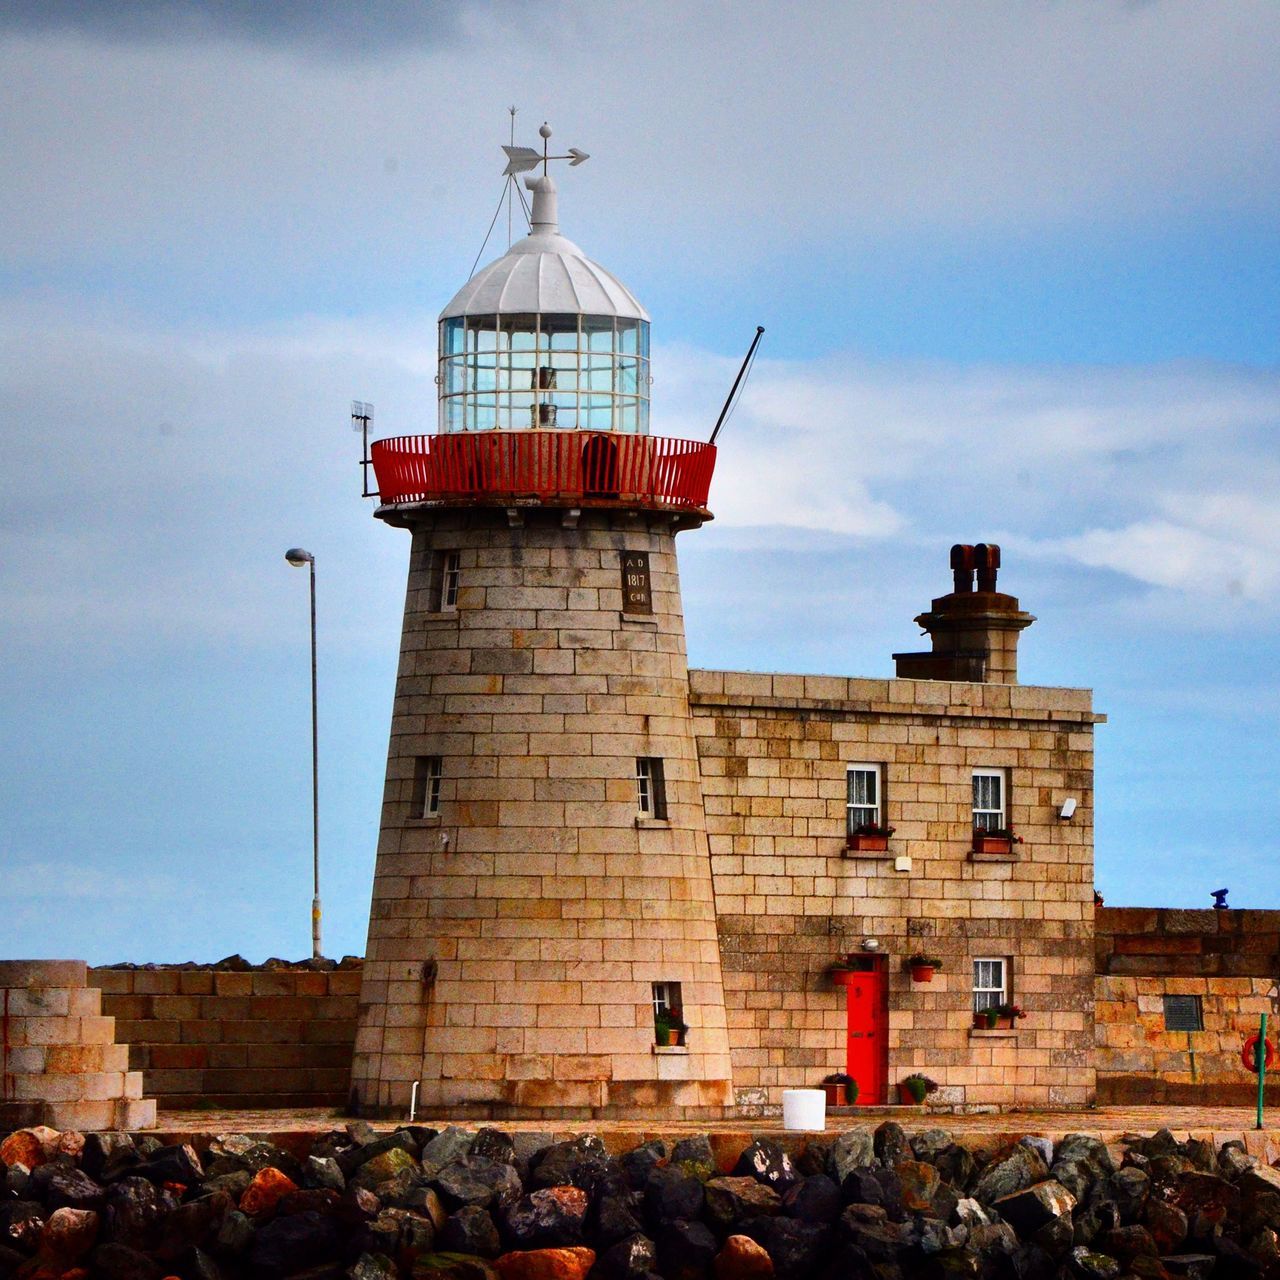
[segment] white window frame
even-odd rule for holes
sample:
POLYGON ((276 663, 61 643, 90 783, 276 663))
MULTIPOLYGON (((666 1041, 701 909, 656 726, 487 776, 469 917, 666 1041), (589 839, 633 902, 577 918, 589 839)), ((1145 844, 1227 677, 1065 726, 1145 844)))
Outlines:
POLYGON ((460 551, 442 551, 440 565, 439 612, 456 612, 457 602, 460 578, 460 551))
POLYGON ((876 763, 849 763, 846 770, 846 827, 848 835, 852 836, 859 826, 866 825, 883 826, 883 765, 876 763), (859 773, 870 774, 874 779, 874 804, 855 804, 852 796, 854 775, 859 773), (855 813, 864 814, 869 811, 873 814, 870 818, 860 817, 855 822, 855 813))
POLYGON ((667 806, 664 769, 662 759, 657 757, 637 757, 635 778, 637 791, 637 810, 640 816, 656 820, 665 820, 667 816, 667 806))
POLYGON ((1004 830, 1008 828, 1008 770, 1004 768, 974 768, 972 772, 972 821, 974 829, 980 831, 1004 830), (995 808, 991 807, 979 807, 978 782, 979 778, 993 778, 998 781, 999 791, 999 806, 995 808))
POLYGON ((415 759, 415 791, 420 784, 422 788, 421 802, 413 816, 419 818, 429 818, 438 816, 440 812, 442 773, 442 758, 438 756, 422 756, 415 759))
POLYGON ((999 1005, 1009 1003, 1009 973, 1010 963, 1008 957, 974 957, 972 964, 972 988, 974 1012, 981 1012, 999 1005), (980 978, 994 975, 983 975, 978 967, 983 965, 991 965, 998 966, 999 985, 980 985, 980 978))
POLYGON ((655 1018, 664 1017, 682 1017, 682 1002, 679 982, 652 982, 652 1001, 655 1018))

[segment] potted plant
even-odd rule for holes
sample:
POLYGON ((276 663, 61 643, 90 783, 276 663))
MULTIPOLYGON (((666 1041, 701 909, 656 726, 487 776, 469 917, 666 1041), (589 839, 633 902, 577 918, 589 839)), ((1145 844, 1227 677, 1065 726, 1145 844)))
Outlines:
POLYGON ((906 1105, 919 1105, 923 1104, 927 1096, 937 1091, 939 1084, 922 1073, 913 1073, 902 1080, 899 1085, 900 1100, 906 1105))
POLYGON ((1023 838, 1015 834, 1012 829, 1007 828, 975 828, 973 832, 973 851, 982 854, 1012 854, 1013 845, 1023 843, 1023 838))
POLYGON ((996 1006, 992 1006, 975 1012, 973 1018, 974 1028, 981 1030, 991 1030, 996 1028, 998 1017, 996 1006))
POLYGON ((836 1072, 825 1077, 821 1083, 828 1107, 839 1107, 855 1105, 858 1093, 858 1086, 855 1080, 846 1073, 836 1072))
POLYGON ((665 1047, 681 1045, 689 1028, 677 1015, 668 1012, 655 1015, 655 1041, 657 1045, 665 1047))
POLYGON ((995 1026, 1000 1028, 1009 1029, 1015 1028, 1017 1020, 1026 1019, 1027 1013, 1017 1003, 1004 1003, 995 1007, 994 1012, 996 1016, 995 1026))
POLYGON ((848 837, 847 848, 858 851, 887 851, 889 838, 894 834, 895 827, 865 822, 853 830, 848 837))
POLYGON ((905 963, 905 967, 910 970, 912 982, 925 983, 931 982, 935 972, 940 972, 943 967, 942 961, 937 957, 923 952, 917 952, 908 958, 905 963))
POLYGON ((863 971, 863 958, 856 953, 849 953, 844 956, 837 958, 829 967, 828 972, 833 982, 839 985, 849 985, 858 973, 863 971))

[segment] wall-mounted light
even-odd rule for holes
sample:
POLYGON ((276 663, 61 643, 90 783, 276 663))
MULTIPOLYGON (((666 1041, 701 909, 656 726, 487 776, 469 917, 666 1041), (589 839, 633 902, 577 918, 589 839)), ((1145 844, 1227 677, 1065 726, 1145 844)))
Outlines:
POLYGON ((1077 802, 1075 798, 1068 797, 1062 803, 1058 815, 1061 820, 1068 821, 1072 819, 1077 807, 1077 802))
POLYGON ((875 952, 879 950, 880 945, 879 940, 873 937, 866 937, 862 939, 860 946, 864 952, 875 952))

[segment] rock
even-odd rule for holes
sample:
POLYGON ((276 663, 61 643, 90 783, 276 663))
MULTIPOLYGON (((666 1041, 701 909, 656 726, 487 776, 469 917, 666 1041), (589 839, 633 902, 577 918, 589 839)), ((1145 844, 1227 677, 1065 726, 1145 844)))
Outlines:
POLYGON ((606 1280, 645 1280, 657 1267, 657 1250, 652 1239, 639 1231, 612 1245, 598 1257, 597 1269, 606 1280))
POLYGON ((783 1198, 782 1210, 788 1216, 814 1224, 831 1224, 839 1217, 843 1204, 839 1188, 833 1180, 824 1174, 819 1173, 807 1177, 789 1189, 783 1198))
POLYGON ((627 1181, 633 1188, 642 1189, 653 1170, 666 1162, 668 1155, 668 1144, 661 1140, 650 1140, 621 1156, 619 1165, 627 1181))
POLYGON ((952 1135, 946 1130, 936 1127, 909 1135, 912 1158, 932 1164, 936 1164, 937 1157, 953 1143, 952 1135))
POLYGON ((313 1211, 323 1214, 331 1214, 341 1202, 340 1194, 328 1188, 301 1188, 283 1195, 277 1203, 277 1213, 284 1215, 313 1211))
POLYGON ((128 1133, 114 1132, 99 1132, 86 1135, 81 1160, 81 1168, 91 1177, 101 1182, 109 1182, 124 1174, 142 1161, 142 1157, 128 1133))
MULTIPOLYGON (((437 1231, 441 1230, 449 1214, 440 1197, 433 1188, 422 1186, 415 1186, 394 1196, 389 1202, 389 1206, 405 1209, 430 1219, 437 1231)), ((355 1189, 350 1194, 359 1197, 367 1197, 373 1202, 369 1206, 373 1210, 372 1214, 364 1212, 365 1217, 376 1216, 378 1199, 369 1192, 362 1189, 355 1189)))
POLYGON ((352 1145, 339 1152, 336 1160, 345 1177, 349 1178, 371 1161, 392 1151, 398 1151, 407 1155, 416 1167, 420 1147, 406 1130, 398 1130, 392 1133, 380 1136, 370 1141, 352 1145))
POLYGON ((676 1167, 668 1166, 652 1171, 644 1192, 644 1206, 647 1219, 654 1225, 680 1219, 696 1219, 701 1215, 705 1198, 703 1183, 697 1178, 686 1174, 676 1167))
POLYGON ((1190 1137, 1184 1143, 1180 1144, 1180 1150, 1185 1159, 1195 1168, 1203 1172, 1217 1172, 1217 1162, 1215 1148, 1211 1141, 1190 1137))
POLYGON ((749 1219, 774 1215, 781 1211, 782 1199, 775 1190, 751 1177, 742 1176, 715 1177, 705 1184, 705 1204, 707 1220, 722 1233, 731 1233, 749 1219))
POLYGON ((254 1270, 270 1276, 287 1275, 337 1258, 341 1255, 342 1241, 336 1222, 315 1212, 308 1212, 288 1217, 278 1217, 257 1229, 247 1257, 254 1270))
POLYGON ((1003 1157, 993 1162, 982 1172, 973 1190, 974 1197, 984 1204, 991 1204, 1004 1197, 1046 1180, 1048 1176, 1048 1168, 1037 1152, 1025 1146, 1015 1146, 1005 1152, 1003 1157))
POLYGON ((716 1174, 717 1166, 708 1135, 701 1134, 677 1141, 670 1157, 670 1165, 678 1169, 687 1176, 696 1178, 701 1181, 705 1181, 716 1174))
POLYGON ((810 1280, 817 1270, 819 1261, 832 1234, 831 1227, 803 1222, 796 1219, 780 1216, 757 1220, 751 1227, 751 1236, 765 1248, 773 1262, 775 1273, 781 1280, 810 1280))
POLYGON ((765 1138, 755 1140, 740 1156, 733 1170, 734 1176, 748 1176, 769 1187, 781 1195, 799 1180, 788 1154, 775 1141, 765 1138))
POLYGON ((485 1208, 474 1205, 464 1205, 447 1219, 439 1236, 439 1245, 442 1251, 468 1253, 490 1258, 496 1258, 502 1251, 500 1235, 491 1215, 485 1208))
POLYGON ((101 1222, 100 1215, 94 1210, 64 1207, 54 1210, 45 1223, 38 1248, 42 1254, 63 1264, 73 1263, 88 1253, 96 1242, 101 1222))
POLYGON ((954 1187, 962 1196, 971 1189, 977 1173, 977 1165, 973 1155, 965 1146, 953 1143, 939 1153, 934 1163, 944 1181, 954 1187))
POLYGON ((514 1141, 509 1135, 495 1128, 483 1127, 475 1135, 468 1153, 470 1157, 479 1157, 515 1166, 516 1161, 516 1153, 514 1141))
POLYGON ((1228 1142, 1221 1148, 1217 1158, 1217 1171, 1228 1180, 1234 1181, 1246 1171, 1258 1165, 1259 1161, 1254 1157, 1248 1154, 1238 1142, 1228 1142))
POLYGON ((1056 1145, 1054 1162, 1072 1161, 1085 1164, 1100 1174, 1107 1174, 1115 1171, 1114 1162, 1106 1145, 1094 1135, 1075 1133, 1066 1136, 1056 1145))
POLYGON ((841 1216, 839 1226, 841 1236, 856 1251, 856 1255, 873 1264, 895 1262, 906 1243, 906 1231, 902 1225, 888 1221, 883 1209, 877 1205, 857 1204, 846 1207, 841 1216))
POLYGON ((1280 1171, 1260 1163, 1244 1171, 1238 1176, 1237 1185, 1240 1191, 1243 1203, 1247 1204, 1261 1194, 1280 1194, 1280 1171))
POLYGON ((1188 1232, 1188 1218, 1179 1208, 1153 1196, 1145 1204, 1140 1216, 1141 1225, 1145 1227, 1152 1237, 1159 1255, 1175 1254, 1186 1240, 1188 1232))
POLYGON ((502 1236, 512 1249, 522 1250, 573 1246, 581 1243, 589 1202, 586 1192, 577 1186, 562 1185, 537 1190, 505 1207, 501 1215, 502 1236))
POLYGON ((589 1215, 589 1240, 598 1251, 645 1230, 640 1215, 641 1196, 632 1190, 625 1177, 619 1174, 604 1181, 597 1186, 589 1215))
POLYGON ((443 1168, 430 1183, 448 1209, 455 1210, 467 1204, 482 1208, 501 1207, 518 1200, 523 1190, 520 1180, 513 1166, 486 1158, 468 1155, 443 1168))
POLYGON ((139 1250, 117 1242, 98 1245, 93 1251, 90 1258, 90 1271, 96 1280, 161 1280, 163 1272, 160 1266, 139 1250))
POLYGON ((828 1156, 828 1171, 837 1185, 843 1185, 845 1178, 855 1170, 868 1168, 874 1162, 874 1133, 869 1127, 858 1127, 841 1133, 832 1144, 828 1156))
POLYGON ((188 1144, 175 1144, 170 1146, 162 1146, 151 1154, 142 1163, 128 1170, 131 1174, 145 1178, 155 1183, 177 1183, 187 1187, 198 1186, 204 1181, 204 1170, 197 1152, 188 1144))
POLYGON ((730 1235, 714 1261, 714 1273, 717 1280, 766 1280, 774 1275, 774 1265, 769 1253, 757 1242, 745 1235, 730 1235))
POLYGON ((24 1253, 33 1253, 38 1246, 44 1229, 46 1216, 42 1205, 33 1201, 18 1201, 0 1205, 0 1242, 13 1247, 24 1253))
POLYGON ((1070 1215, 1076 1204, 1075 1197, 1055 1180, 1045 1180, 1030 1187, 995 1200, 991 1206, 1001 1217, 1012 1225, 1022 1239, 1030 1239, 1043 1228, 1058 1219, 1070 1215))
POLYGON ((303 1185, 311 1187, 326 1188, 341 1192, 345 1190, 346 1180, 337 1161, 333 1158, 311 1155, 307 1159, 303 1168, 303 1185))
POLYGON ((248 1216, 234 1209, 226 1215, 213 1240, 213 1249, 220 1255, 233 1258, 238 1257, 246 1252, 252 1243, 255 1232, 254 1224, 248 1216))
POLYGON ((362 1253, 346 1272, 347 1280, 398 1280, 398 1272, 391 1260, 380 1254, 362 1253))
POLYGON ((105 1234, 111 1240, 138 1249, 142 1248, 152 1224, 170 1208, 154 1184, 143 1178, 130 1176, 123 1178, 109 1187, 105 1199, 105 1234))
POLYGON ((661 1275, 668 1280, 702 1280, 709 1270, 718 1251, 716 1239, 708 1227, 700 1222, 677 1220, 663 1225, 655 1239, 661 1275))
POLYGON ((1106 1253, 1114 1257, 1125 1266, 1130 1267, 1134 1260, 1140 1256, 1157 1257, 1157 1251, 1153 1238, 1145 1228, 1137 1225, 1128 1225, 1108 1231, 1099 1241, 1099 1247, 1106 1253))
POLYGON ((962 1198, 957 1201, 949 1220, 966 1228, 989 1225, 992 1220, 991 1216, 977 1200, 970 1198, 962 1198))
POLYGON ((1083 1280, 1114 1280, 1120 1273, 1122 1268, 1118 1260, 1108 1255, 1093 1251, 1084 1246, 1077 1246, 1071 1250, 1068 1259, 1071 1274, 1083 1280))
POLYGON ((424 1173, 430 1178, 446 1166, 468 1155, 473 1141, 473 1135, 455 1126, 449 1126, 423 1145, 419 1154, 419 1160, 424 1173))
POLYGON ((25 1164, 16 1163, 3 1168, 3 1177, 0 1177, 0 1198, 7 1200, 19 1200, 28 1198, 27 1193, 31 1180, 31 1172, 25 1164))
POLYGON ((593 1250, 583 1247, 551 1248, 507 1253, 499 1257, 494 1264, 500 1280, 583 1280, 594 1265, 596 1256, 593 1250))
POLYGON ((908 1159, 900 1162, 893 1168, 899 1181, 902 1206, 910 1213, 928 1213, 932 1211, 934 1197, 941 1183, 940 1175, 934 1166, 925 1162, 908 1159))
POLYGON ((884 1192, 881 1182, 871 1169, 854 1169, 845 1179, 841 1187, 842 1200, 847 1204, 853 1203, 883 1206, 884 1192))
POLYGON ((1175 1277, 1184 1277, 1188 1280, 1208 1280, 1215 1268, 1217 1260, 1213 1255, 1200 1253, 1165 1256, 1160 1259, 1162 1265, 1168 1274, 1175 1277))
POLYGON ((234 1207, 234 1202, 224 1193, 215 1193, 175 1207, 157 1217, 148 1235, 149 1248, 152 1256, 165 1261, 173 1261, 183 1256, 192 1247, 206 1248, 216 1235, 227 1215, 234 1207))
POLYGON ((398 1145, 382 1151, 361 1163, 350 1177, 351 1184, 372 1189, 390 1181, 404 1173, 415 1175, 419 1174, 419 1166, 413 1155, 398 1145))
POLYGON ((248 1170, 240 1169, 211 1178, 207 1178, 201 1189, 206 1194, 215 1191, 223 1191, 237 1202, 253 1182, 253 1175, 248 1170))
POLYGON ((531 1162, 531 1181, 536 1189, 566 1186, 574 1186, 590 1192, 598 1182, 616 1170, 615 1164, 609 1157, 601 1140, 596 1135, 583 1135, 568 1142, 557 1143, 544 1150, 536 1161, 531 1162))
POLYGON ((1085 1200, 1094 1182, 1096 1175, 1089 1165, 1079 1161, 1057 1161, 1050 1167, 1049 1176, 1068 1189, 1080 1204, 1085 1200))
POLYGON ((43 1124, 14 1131, 0 1143, 0 1163, 6 1164, 21 1163, 33 1170, 56 1155, 59 1132, 43 1124))
POLYGON ((80 1169, 55 1165, 47 1165, 55 1171, 44 1184, 44 1199, 47 1206, 53 1209, 63 1207, 98 1210, 104 1202, 105 1191, 101 1186, 80 1169))
POLYGON ((903 1200, 902 1184, 896 1169, 875 1167, 869 1170, 870 1175, 880 1186, 880 1201, 891 1221, 902 1221, 907 1213, 903 1200))
POLYGON ((240 1211, 252 1217, 259 1217, 272 1212, 283 1197, 299 1189, 293 1180, 273 1167, 269 1166, 258 1171, 240 1198, 239 1205, 240 1211))
POLYGON ((1229 1223, 1239 1220, 1241 1193, 1238 1185, 1216 1175, 1195 1172, 1185 1174, 1179 1179, 1172 1201, 1187 1217, 1189 1237, 1198 1240, 1208 1240, 1229 1223))
POLYGON ((412 1273, 415 1280, 498 1280, 498 1273, 490 1262, 478 1257, 462 1254, 439 1252, 419 1257, 414 1264, 412 1273))
POLYGON ((887 1121, 879 1125, 874 1131, 873 1140, 874 1153, 884 1167, 894 1167, 901 1162, 913 1158, 913 1153, 904 1128, 895 1122, 887 1121))

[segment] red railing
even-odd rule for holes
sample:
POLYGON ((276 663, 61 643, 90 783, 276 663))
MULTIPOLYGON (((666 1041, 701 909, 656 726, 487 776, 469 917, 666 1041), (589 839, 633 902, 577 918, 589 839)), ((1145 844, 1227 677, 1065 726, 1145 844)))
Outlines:
POLYGON ((430 501, 495 502, 529 500, 706 508, 716 454, 715 446, 698 441, 589 431, 497 430, 389 438, 372 443, 371 456, 381 500, 387 504, 430 501))

